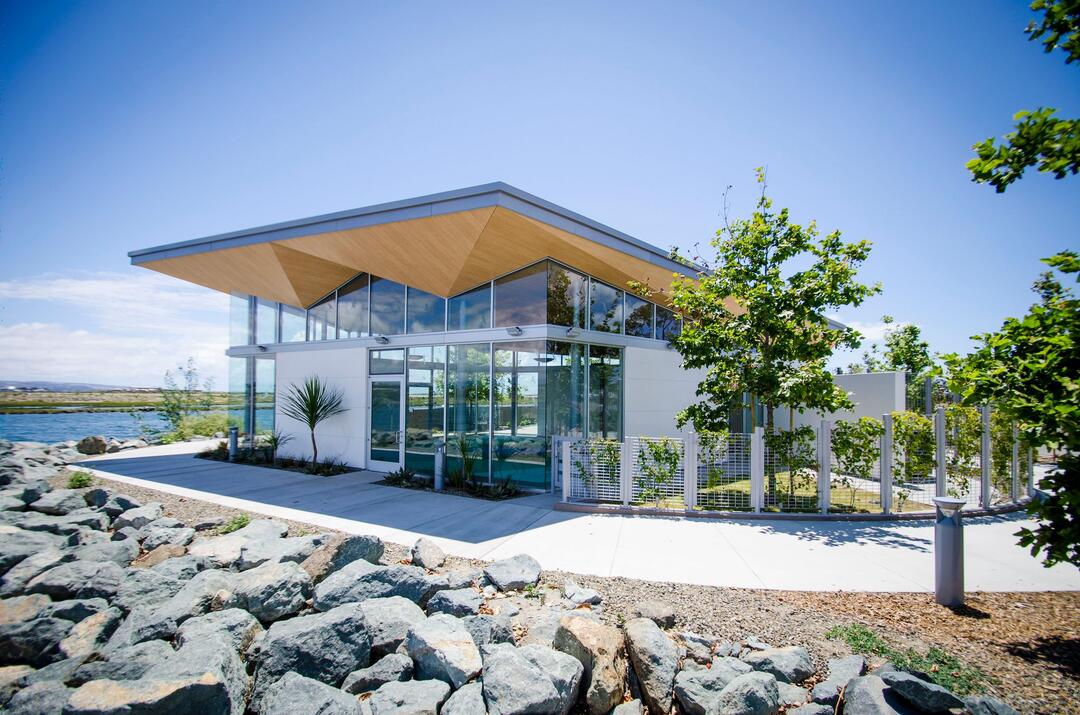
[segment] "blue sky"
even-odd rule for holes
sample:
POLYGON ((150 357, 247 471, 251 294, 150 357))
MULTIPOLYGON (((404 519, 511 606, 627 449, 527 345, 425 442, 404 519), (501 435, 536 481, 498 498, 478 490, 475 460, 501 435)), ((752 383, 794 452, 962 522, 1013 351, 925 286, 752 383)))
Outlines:
POLYGON ((1023 2, 804 3, 316 3, 196 2, 2 3, 0 24, 0 378, 159 384, 162 371, 191 354, 224 385, 225 298, 127 265, 130 249, 501 179, 662 247, 706 242, 718 226, 723 187, 733 185, 732 214, 745 215, 753 205, 753 167, 768 166, 772 196, 795 217, 876 244, 862 276, 884 284, 884 295, 838 317, 879 336, 881 314, 921 325, 935 350, 965 350, 971 333, 994 328, 1032 303, 1029 284, 1040 270, 1038 258, 1080 244, 1080 182, 1031 174, 1003 195, 971 182, 964 167, 972 142, 1007 131, 1013 112, 1046 104, 1080 116, 1080 71, 1028 41, 1021 30, 1032 16, 1023 2))

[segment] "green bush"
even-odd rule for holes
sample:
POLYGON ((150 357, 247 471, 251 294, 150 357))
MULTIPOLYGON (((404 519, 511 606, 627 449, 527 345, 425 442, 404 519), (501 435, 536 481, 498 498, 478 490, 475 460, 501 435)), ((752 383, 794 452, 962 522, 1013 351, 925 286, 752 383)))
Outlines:
POLYGON ((90 473, 83 471, 78 471, 70 476, 67 485, 69 489, 76 489, 90 487, 93 483, 93 478, 90 473))
POLYGON ((233 517, 223 525, 217 529, 217 534, 226 534, 234 532, 247 526, 250 522, 250 515, 243 513, 233 517))

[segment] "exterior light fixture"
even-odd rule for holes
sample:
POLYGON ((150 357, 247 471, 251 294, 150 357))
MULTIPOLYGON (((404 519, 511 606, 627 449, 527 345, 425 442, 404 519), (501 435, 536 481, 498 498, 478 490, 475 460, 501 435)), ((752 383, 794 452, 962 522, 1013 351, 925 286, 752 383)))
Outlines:
POLYGON ((260 345, 255 346, 259 352, 267 352, 267 349, 268 350, 266 346, 260 344, 260 345))
POLYGON ((389 344, 390 339, 384 335, 376 335, 375 340, 378 344, 383 345, 389 344))
POLYGON ((949 607, 956 607, 964 604, 964 544, 961 511, 964 504, 964 499, 936 496, 933 500, 936 507, 935 540, 935 599, 937 603, 949 607))
POLYGON ((666 348, 670 350, 670 349, 674 349, 674 346, 673 342, 669 341, 667 342, 666 343, 666 348))
POLYGON ((520 336, 523 334, 523 330, 517 326, 512 327, 508 327, 506 330, 509 335, 514 336, 520 336))
POLYGON ((576 337, 579 333, 578 329, 574 327, 569 327, 566 331, 566 337, 576 337))

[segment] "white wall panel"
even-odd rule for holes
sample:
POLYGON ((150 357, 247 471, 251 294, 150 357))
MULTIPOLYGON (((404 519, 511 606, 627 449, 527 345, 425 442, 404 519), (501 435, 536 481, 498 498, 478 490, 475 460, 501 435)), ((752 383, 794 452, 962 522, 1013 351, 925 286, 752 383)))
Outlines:
POLYGON ((698 370, 687 371, 681 368, 681 356, 674 350, 660 350, 628 347, 625 351, 624 422, 624 433, 626 437, 647 436, 677 436, 683 432, 676 427, 674 415, 694 402, 697 385, 704 373, 698 370))

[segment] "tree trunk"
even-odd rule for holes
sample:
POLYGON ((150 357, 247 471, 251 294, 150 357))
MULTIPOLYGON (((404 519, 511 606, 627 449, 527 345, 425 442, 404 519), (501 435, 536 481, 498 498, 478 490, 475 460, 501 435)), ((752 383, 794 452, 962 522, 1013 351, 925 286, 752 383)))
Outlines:
POLYGON ((317 447, 314 427, 311 430, 311 440, 313 453, 312 460, 312 471, 314 471, 316 467, 317 463, 317 447))

